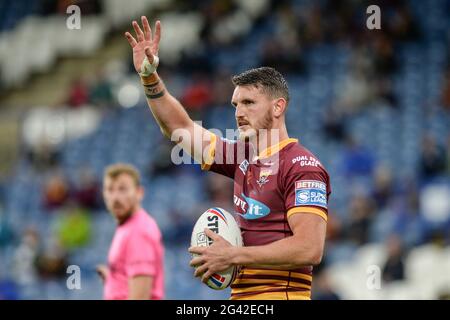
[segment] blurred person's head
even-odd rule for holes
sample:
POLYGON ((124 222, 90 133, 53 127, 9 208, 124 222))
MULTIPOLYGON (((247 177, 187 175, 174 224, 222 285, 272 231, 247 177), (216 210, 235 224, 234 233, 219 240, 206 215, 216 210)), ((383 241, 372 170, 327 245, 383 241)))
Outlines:
POLYGON ((402 256, 403 252, 403 246, 401 238, 396 234, 392 234, 387 238, 386 245, 387 253, 389 257, 398 257, 402 256))
POLYGON ((350 210, 351 218, 355 220, 365 219, 365 218, 369 217, 373 214, 374 210, 374 204, 372 200, 368 196, 361 194, 357 194, 351 199, 350 204, 350 210))
POLYGON ((107 208, 120 225, 123 223, 136 211, 140 208, 140 204, 144 196, 144 190, 140 182, 140 174, 136 168, 127 164, 115 164, 107 167, 104 174, 103 187, 103 196, 107 208))
POLYGON ((287 82, 279 72, 272 68, 268 67, 260 67, 262 68, 251 69, 233 77, 232 81, 235 86, 231 102, 235 108, 235 116, 239 133, 240 139, 245 140, 255 137, 260 137, 262 128, 267 130, 276 129, 285 129, 285 114, 289 101, 289 95, 287 82))
POLYGON ((22 238, 22 243, 31 248, 37 248, 39 245, 39 235, 37 231, 37 230, 32 227, 28 227, 23 233, 22 238))

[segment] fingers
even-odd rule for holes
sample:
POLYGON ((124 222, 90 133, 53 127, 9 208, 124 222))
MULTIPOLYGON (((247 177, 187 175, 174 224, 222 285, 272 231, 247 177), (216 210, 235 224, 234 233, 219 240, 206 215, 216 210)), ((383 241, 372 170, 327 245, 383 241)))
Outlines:
POLYGON ((144 40, 144 34, 139 26, 139 25, 135 20, 134 22, 133 20, 132 25, 136 33, 137 38, 139 42, 145 41, 144 40))
POLYGON ((203 274, 201 281, 206 284, 208 280, 212 275, 213 273, 209 270, 203 274))
POLYGON ((158 19, 155 24, 155 34, 153 44, 153 48, 156 55, 158 54, 159 49, 159 45, 161 37, 161 23, 158 19))
POLYGON ((208 247, 191 247, 187 250, 191 253, 196 254, 200 254, 200 255, 204 253, 207 248, 208 247))
POLYGON ((206 261, 200 256, 195 258, 194 258, 190 261, 190 265, 191 267, 195 267, 204 263, 206 261))
POLYGON ((151 28, 147 19, 145 16, 142 16, 141 19, 144 31, 144 39, 147 41, 151 41, 152 39, 152 35, 151 28))
POLYGON ((204 265, 201 266, 197 268, 196 269, 194 273, 195 278, 196 277, 199 277, 203 275, 208 269, 209 268, 204 265))
POLYGON ((135 38, 128 32, 127 33, 126 31, 125 36, 127 39, 131 47, 134 48, 137 44, 137 42, 135 38))
POLYGON ((220 239, 221 238, 218 234, 207 228, 205 228, 204 231, 206 235, 210 238, 215 241, 216 240, 220 239))

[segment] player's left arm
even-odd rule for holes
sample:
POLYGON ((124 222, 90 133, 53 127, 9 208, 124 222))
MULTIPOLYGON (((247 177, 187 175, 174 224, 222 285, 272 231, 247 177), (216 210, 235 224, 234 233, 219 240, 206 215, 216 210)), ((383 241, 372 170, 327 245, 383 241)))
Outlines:
POLYGON ((292 236, 276 241, 267 245, 238 248, 231 259, 233 265, 239 265, 264 268, 272 268, 293 269, 320 264, 323 255, 326 232, 326 221, 318 215, 305 212, 301 212, 301 214, 295 214, 289 217, 288 221, 293 234, 292 236))
POLYGON ((266 245, 260 246, 237 247, 233 246, 220 236, 208 229, 205 229, 205 233, 215 242, 209 247, 205 247, 189 248, 191 253, 201 254, 199 256, 191 260, 191 266, 200 266, 196 269, 195 276, 201 276, 204 283, 213 274, 225 270, 234 265, 276 269, 295 269, 307 266, 316 265, 321 262, 324 249, 326 230, 326 222, 321 216, 307 212, 300 212, 299 210, 298 214, 291 215, 288 220, 293 235, 266 245))
POLYGON ((206 281, 213 274, 227 269, 233 265, 238 265, 265 268, 280 269, 293 269, 320 264, 322 257, 325 243, 327 214, 327 193, 330 192, 327 172, 320 170, 308 171, 295 169, 299 170, 285 177, 284 197, 289 225, 293 235, 263 246, 235 247, 230 245, 226 240, 209 230, 204 231, 214 242, 210 247, 190 248, 190 252, 201 255, 191 260, 191 266, 198 266, 195 275, 199 276, 203 274, 202 281, 206 281))
POLYGON ((145 275, 138 275, 130 278, 128 282, 129 293, 128 298, 130 300, 147 300, 151 298, 152 289, 153 277, 145 275))

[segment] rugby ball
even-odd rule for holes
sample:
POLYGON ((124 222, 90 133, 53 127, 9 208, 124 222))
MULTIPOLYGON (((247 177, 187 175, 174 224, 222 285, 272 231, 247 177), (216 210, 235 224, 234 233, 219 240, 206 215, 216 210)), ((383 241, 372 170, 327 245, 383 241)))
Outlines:
MULTIPOLYGON (((218 234, 234 246, 238 246, 241 247, 243 245, 241 231, 234 217, 227 211, 221 208, 214 207, 207 210, 200 216, 195 225, 191 237, 191 246, 212 246, 213 240, 206 236, 203 229, 207 228, 218 234)), ((237 271, 237 267, 233 266, 222 272, 213 274, 207 281, 207 285, 214 290, 222 290, 228 287, 233 281, 237 271)))

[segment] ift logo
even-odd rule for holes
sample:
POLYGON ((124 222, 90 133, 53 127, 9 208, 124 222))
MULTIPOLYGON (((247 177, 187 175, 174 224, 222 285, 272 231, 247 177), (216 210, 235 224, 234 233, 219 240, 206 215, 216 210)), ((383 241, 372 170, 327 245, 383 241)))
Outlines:
POLYGON ((75 5, 71 5, 67 7, 66 12, 69 15, 66 20, 66 25, 69 30, 77 30, 81 29, 81 11, 79 6, 75 5))
POLYGON ((369 30, 380 29, 381 29, 381 11, 379 6, 375 5, 369 5, 366 10, 366 14, 370 14, 366 21, 366 25, 369 30))

